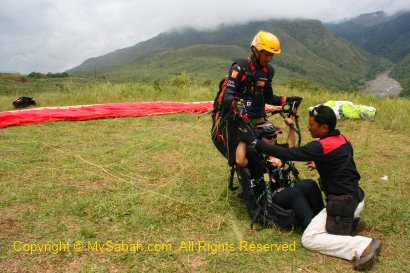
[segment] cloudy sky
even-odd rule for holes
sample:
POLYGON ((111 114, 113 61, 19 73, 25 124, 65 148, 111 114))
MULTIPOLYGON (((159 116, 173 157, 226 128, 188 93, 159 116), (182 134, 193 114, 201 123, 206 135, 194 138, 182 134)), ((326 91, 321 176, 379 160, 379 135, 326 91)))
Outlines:
POLYGON ((205 1, 185 0, 153 0, 149 1, 135 0, 0 0, 0 72, 12 72, 29 73, 33 71, 42 72, 61 72, 79 65, 88 58, 102 55, 118 49, 130 46, 153 37, 159 33, 175 28, 190 26, 200 29, 214 28, 223 23, 237 23, 274 18, 307 18, 331 21, 354 17, 360 14, 382 10, 391 15, 401 9, 410 10, 410 0, 318 0, 314 1, 302 0, 285 0, 281 1, 267 0, 209 0, 205 1))

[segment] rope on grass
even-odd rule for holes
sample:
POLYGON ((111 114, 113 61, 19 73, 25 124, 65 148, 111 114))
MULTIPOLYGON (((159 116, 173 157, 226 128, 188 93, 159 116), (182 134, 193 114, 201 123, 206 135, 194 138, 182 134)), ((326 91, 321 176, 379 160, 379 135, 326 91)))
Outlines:
MULTIPOLYGON (((82 157, 78 155, 72 155, 72 156, 89 165, 99 169, 106 174, 114 178, 131 185, 137 187, 146 193, 150 193, 156 195, 183 205, 194 207, 198 209, 201 206, 208 206, 214 203, 218 200, 218 198, 214 200, 203 205, 200 205, 192 203, 179 200, 165 195, 158 192, 146 189, 145 188, 141 186, 116 175, 110 172, 105 168, 88 160, 87 160, 82 157)), ((65 153, 59 149, 48 144, 44 142, 42 142, 42 144, 51 148, 61 153, 65 153)))
MULTIPOLYGON (((149 190, 140 185, 134 183, 132 180, 137 180, 141 178, 149 180, 149 179, 141 176, 137 177, 130 175, 126 175, 125 172, 121 172, 121 176, 114 173, 105 167, 97 164, 91 161, 86 159, 79 155, 69 154, 71 156, 79 160, 84 163, 100 170, 105 174, 113 178, 124 182, 132 186, 136 186, 144 192, 149 193, 160 196, 163 198, 185 205, 197 208, 202 207, 208 207, 215 203, 219 200, 219 196, 213 200, 204 204, 197 204, 189 202, 182 201, 160 193, 152 190, 149 190), (129 178, 130 179, 124 179, 122 176, 129 178)), ((68 153, 43 141, 32 141, 38 143, 42 143, 42 145, 46 146, 52 149, 57 151, 62 154, 67 155, 68 153)), ((47 138, 47 135, 44 130, 41 129, 41 127, 35 127, 35 131, 36 130, 47 138)), ((4 163, 15 165, 23 165, 25 164, 9 162, 8 161, 4 163)), ((122 165, 116 164, 116 166, 123 170, 128 171, 128 169, 123 167, 122 165)), ((51 168, 36 166, 36 168, 45 169, 54 169, 51 168)), ((49 123, 49 126, 55 124, 53 123, 49 123)), ((189 124, 193 127, 195 125, 189 124)), ((112 162, 106 162, 112 164, 112 162)), ((153 149, 156 147, 152 147, 153 149)))

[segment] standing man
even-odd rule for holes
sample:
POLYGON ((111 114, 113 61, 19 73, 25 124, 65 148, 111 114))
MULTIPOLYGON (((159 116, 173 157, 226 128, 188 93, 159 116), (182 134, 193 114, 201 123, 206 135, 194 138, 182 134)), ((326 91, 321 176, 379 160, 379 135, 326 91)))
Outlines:
POLYGON ((239 140, 255 146, 257 150, 284 160, 315 162, 309 164, 309 168, 316 168, 320 176, 321 187, 326 196, 326 208, 314 217, 302 235, 302 243, 304 247, 325 254, 353 261, 354 269, 359 270, 366 270, 372 267, 381 248, 381 241, 361 236, 352 236, 360 219, 358 214, 364 209, 364 192, 359 186, 360 177, 353 158, 353 149, 349 141, 336 128, 336 116, 330 107, 322 105, 312 109, 309 113, 309 123, 308 128, 312 137, 320 139, 301 147, 285 148, 275 145, 269 145, 256 139, 246 127, 239 128, 239 140))
POLYGON ((246 59, 240 59, 234 62, 225 81, 220 84, 220 94, 217 100, 219 105, 215 109, 220 112, 213 114, 214 122, 212 129, 212 138, 215 145, 218 149, 228 160, 229 165, 233 166, 235 162, 235 152, 238 144, 237 137, 237 129, 239 125, 237 121, 238 116, 248 119, 253 127, 257 124, 266 121, 265 103, 280 106, 287 102, 293 102, 300 103, 303 99, 299 97, 291 97, 277 96, 273 94, 272 83, 272 79, 274 75, 274 69, 269 64, 275 54, 279 54, 281 51, 279 39, 271 33, 264 31, 259 31, 251 42, 252 55, 246 59))
POLYGON ((277 96, 273 94, 272 83, 272 79, 274 75, 274 68, 269 64, 275 54, 279 54, 281 51, 279 39, 271 33, 264 31, 259 31, 251 42, 252 55, 245 60, 239 60, 234 63, 230 69, 228 76, 228 80, 225 93, 223 100, 224 105, 228 102, 233 106, 233 111, 243 112, 244 109, 253 126, 265 121, 265 103, 273 105, 282 105, 286 102, 301 102, 302 98, 298 97, 291 97, 277 96))

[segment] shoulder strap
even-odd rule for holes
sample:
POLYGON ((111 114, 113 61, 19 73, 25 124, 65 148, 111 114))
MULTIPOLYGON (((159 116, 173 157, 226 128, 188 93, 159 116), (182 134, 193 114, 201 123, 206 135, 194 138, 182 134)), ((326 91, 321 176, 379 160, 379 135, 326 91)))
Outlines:
POLYGON ((245 71, 247 70, 251 70, 249 61, 246 59, 239 59, 235 61, 232 65, 237 64, 242 68, 240 69, 244 69, 245 71))

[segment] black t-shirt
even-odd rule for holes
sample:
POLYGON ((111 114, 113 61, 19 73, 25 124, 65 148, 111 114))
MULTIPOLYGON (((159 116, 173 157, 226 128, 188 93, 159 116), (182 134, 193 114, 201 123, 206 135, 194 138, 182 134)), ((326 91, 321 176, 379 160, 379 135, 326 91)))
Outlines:
POLYGON ((259 140, 255 147, 259 151, 279 158, 283 160, 298 161, 314 161, 318 172, 320 176, 322 189, 326 196, 330 194, 339 195, 353 195, 357 197, 359 201, 363 200, 364 194, 359 185, 360 175, 357 170, 353 155, 353 149, 350 142, 344 136, 340 134, 339 130, 335 129, 325 137, 317 141, 313 141, 301 147, 285 148, 275 145, 269 145, 259 140))

